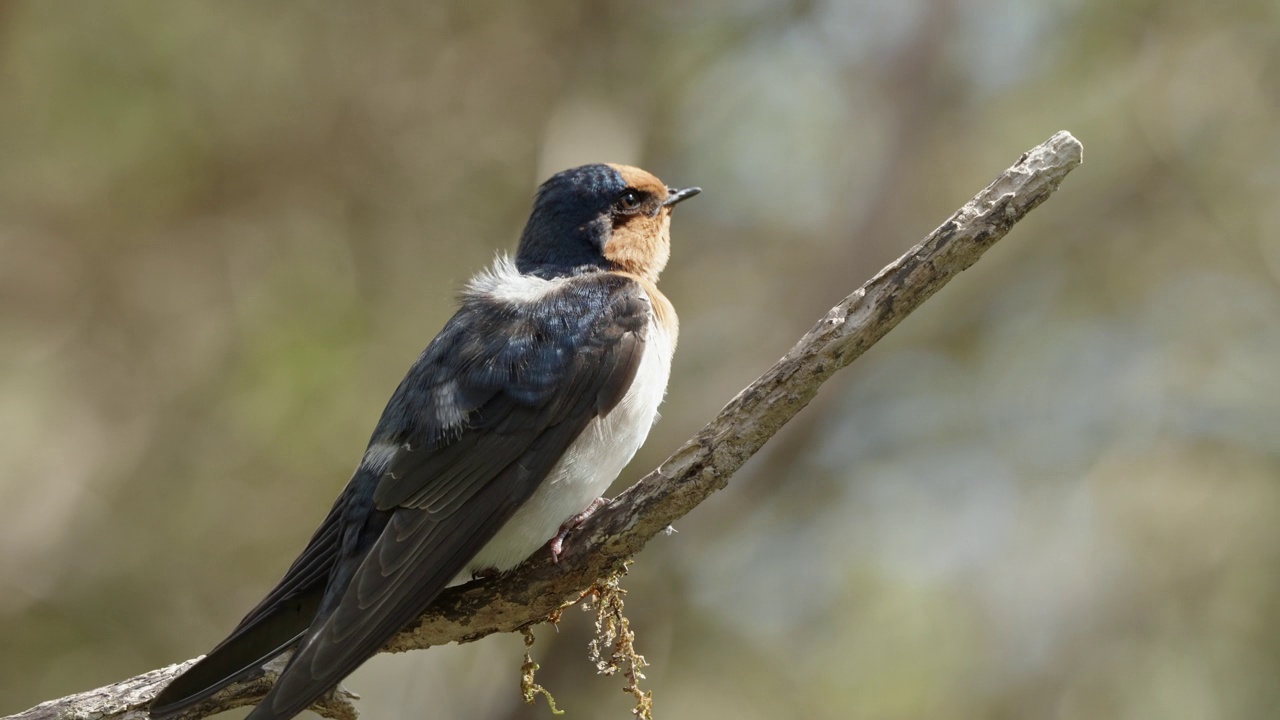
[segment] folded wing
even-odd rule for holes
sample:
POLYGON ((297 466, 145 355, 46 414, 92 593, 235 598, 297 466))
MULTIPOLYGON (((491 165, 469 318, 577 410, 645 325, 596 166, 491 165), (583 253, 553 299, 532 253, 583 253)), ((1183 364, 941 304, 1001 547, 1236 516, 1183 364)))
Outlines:
POLYGON ((592 273, 560 282, 541 296, 521 302, 473 295, 424 352, 394 394, 371 441, 371 447, 387 448, 390 458, 381 472, 355 478, 341 519, 342 547, 323 599, 298 650, 269 695, 249 717, 253 720, 290 717, 303 709, 381 648, 392 635, 418 616, 528 498, 590 421, 615 407, 631 385, 644 352, 650 305, 642 289, 633 280, 607 273, 592 273))

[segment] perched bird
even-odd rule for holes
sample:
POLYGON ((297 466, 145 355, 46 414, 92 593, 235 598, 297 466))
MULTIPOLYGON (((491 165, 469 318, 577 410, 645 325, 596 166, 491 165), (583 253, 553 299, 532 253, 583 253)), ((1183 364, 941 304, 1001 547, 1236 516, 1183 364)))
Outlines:
POLYGON ((151 717, 164 719, 187 709, 291 647, 297 648, 272 690, 251 713, 248 720, 277 720, 296 716, 379 650, 395 633, 419 616, 446 586, 478 574, 509 570, 550 540, 553 554, 558 554, 565 534, 594 504, 645 440, 666 390, 678 329, 676 311, 655 284, 670 255, 670 218, 674 205, 701 192, 699 188, 671 189, 643 169, 597 163, 560 172, 541 185, 513 261, 504 256, 467 283, 458 310, 410 368, 384 410, 358 468, 317 531, 280 582, 215 649, 171 683, 152 702, 151 717))

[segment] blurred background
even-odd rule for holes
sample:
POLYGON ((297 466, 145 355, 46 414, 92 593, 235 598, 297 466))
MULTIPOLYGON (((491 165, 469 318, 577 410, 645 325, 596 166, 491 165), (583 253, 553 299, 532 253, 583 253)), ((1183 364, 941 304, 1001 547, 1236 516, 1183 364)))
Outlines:
MULTIPOLYGON (((624 585, 659 718, 1273 718, 1280 714, 1280 11, 1274 1, 1215 3, 1168 0, 974 0, 475 3, 402 1, 349 4, 4 2, 0 20, 0 713, 111 682, 207 651, 276 582, 346 481, 387 398, 412 360, 450 314, 460 283, 515 243, 536 184, 554 171, 591 160, 638 163, 671 183, 706 189, 675 216, 673 261, 662 281, 684 324, 664 417, 618 487, 656 465, 845 295, 924 236, 1027 149, 1065 128, 1084 141, 1086 162, 1038 212, 823 391, 732 483, 642 552, 624 585)), ((547 707, 519 704, 519 636, 374 659, 347 681, 368 717, 549 718, 547 707)), ((628 717, 631 700, 587 662, 588 616, 571 611, 559 629, 537 628, 540 678, 572 717, 628 717)))

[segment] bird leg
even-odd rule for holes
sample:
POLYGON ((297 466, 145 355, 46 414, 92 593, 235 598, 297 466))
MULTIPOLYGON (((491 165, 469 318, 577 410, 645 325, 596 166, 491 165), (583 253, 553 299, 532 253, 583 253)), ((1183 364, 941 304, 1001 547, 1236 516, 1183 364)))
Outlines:
POLYGON ((587 508, 565 521, 560 527, 559 532, 550 540, 550 550, 554 564, 558 564, 559 557, 562 552, 565 539, 570 532, 579 527, 597 510, 609 502, 604 497, 594 499, 587 508))

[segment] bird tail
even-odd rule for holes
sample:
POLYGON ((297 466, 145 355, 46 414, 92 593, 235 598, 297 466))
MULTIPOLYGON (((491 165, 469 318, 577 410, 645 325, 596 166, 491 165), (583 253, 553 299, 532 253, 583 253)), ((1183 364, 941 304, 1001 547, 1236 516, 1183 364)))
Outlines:
POLYGON ((172 717, 207 699, 228 685, 253 673, 261 666, 301 639, 317 614, 341 544, 340 520, 346 491, 335 503, 325 520, 278 584, 258 605, 245 616, 231 634, 203 658, 172 681, 151 701, 150 716, 156 720, 172 717))
POLYGON ((321 592, 313 592, 280 604, 237 629, 226 639, 162 690, 151 703, 150 717, 159 720, 172 717, 207 699, 228 685, 247 676, 300 639, 314 616, 321 596, 321 592))

